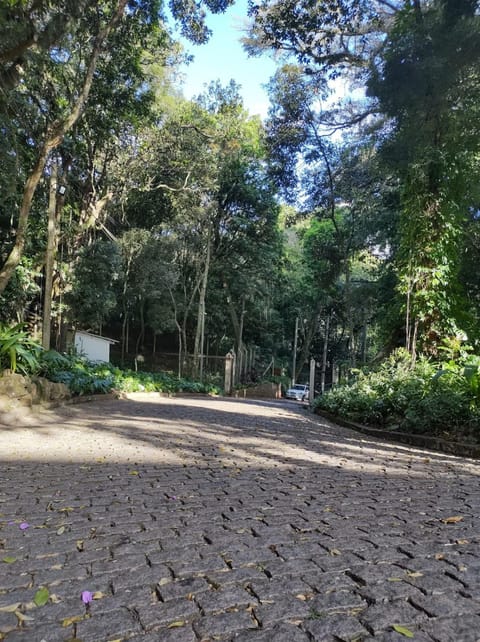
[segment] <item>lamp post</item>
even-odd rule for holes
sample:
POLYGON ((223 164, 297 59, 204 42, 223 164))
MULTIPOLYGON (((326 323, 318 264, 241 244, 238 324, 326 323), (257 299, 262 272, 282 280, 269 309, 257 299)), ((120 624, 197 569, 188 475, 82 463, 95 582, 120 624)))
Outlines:
POLYGON ((293 351, 292 375, 292 387, 295 383, 296 375, 296 364, 297 352, 298 330, 298 326, 299 322, 298 315, 295 320, 294 344, 293 351))

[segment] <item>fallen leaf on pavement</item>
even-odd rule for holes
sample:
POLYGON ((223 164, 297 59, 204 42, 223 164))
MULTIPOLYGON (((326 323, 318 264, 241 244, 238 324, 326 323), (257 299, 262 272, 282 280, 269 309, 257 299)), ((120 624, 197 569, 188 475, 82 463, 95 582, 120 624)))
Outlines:
POLYGON ((78 615, 67 618, 65 618, 62 622, 62 627, 66 628, 72 625, 73 624, 89 618, 91 616, 88 614, 84 614, 82 615, 78 615))
POLYGON ((33 621, 34 619, 33 617, 29 616, 26 615, 17 610, 16 612, 15 610, 15 615, 20 622, 29 621, 33 621))
POLYGON ((185 625, 185 621, 174 621, 176 622, 172 622, 167 628, 177 628, 182 627, 185 625))
POLYGON ((40 587, 35 594, 34 599, 35 604, 39 607, 44 605, 48 602, 49 596, 49 592, 48 588, 44 587, 40 587))
POLYGON ((1 607, 0 608, 0 612, 14 612, 20 607, 21 603, 13 603, 15 604, 8 605, 1 607))
POLYGON ((398 633, 408 638, 413 638, 414 636, 413 632, 406 627, 399 625, 392 625, 392 628, 398 633))
POLYGON ((452 524, 457 523, 463 520, 463 516, 452 516, 442 519, 441 521, 446 524, 452 524))

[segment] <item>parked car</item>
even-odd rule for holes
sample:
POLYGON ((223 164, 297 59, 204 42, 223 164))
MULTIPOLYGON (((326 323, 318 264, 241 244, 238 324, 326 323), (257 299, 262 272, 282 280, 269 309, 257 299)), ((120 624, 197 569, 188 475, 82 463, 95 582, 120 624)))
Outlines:
POLYGON ((293 399, 300 401, 308 400, 309 396, 309 386, 304 384, 296 384, 288 389, 285 394, 286 398, 293 399))

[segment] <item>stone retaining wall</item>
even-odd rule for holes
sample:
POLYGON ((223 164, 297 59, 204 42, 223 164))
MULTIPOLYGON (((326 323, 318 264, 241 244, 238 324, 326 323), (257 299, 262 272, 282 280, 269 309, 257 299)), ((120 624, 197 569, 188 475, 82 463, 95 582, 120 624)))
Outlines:
POLYGON ((233 394, 236 398, 262 398, 277 399, 281 398, 281 384, 268 382, 256 386, 243 388, 235 391, 233 394))
POLYGON ((71 393, 66 385, 50 381, 42 377, 29 378, 7 370, 0 375, 0 424, 13 425, 19 418, 23 418, 27 414, 37 405, 43 404, 58 403, 70 399, 71 393))

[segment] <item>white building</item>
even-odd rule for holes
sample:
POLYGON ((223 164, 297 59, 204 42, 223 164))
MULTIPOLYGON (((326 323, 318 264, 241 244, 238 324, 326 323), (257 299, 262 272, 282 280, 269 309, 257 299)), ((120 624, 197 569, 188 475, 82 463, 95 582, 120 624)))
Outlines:
POLYGON ((110 362, 110 347, 112 344, 119 343, 117 341, 109 338, 96 335, 83 331, 76 331, 74 338, 74 346, 77 353, 81 356, 86 358, 91 361, 98 362, 110 362))

